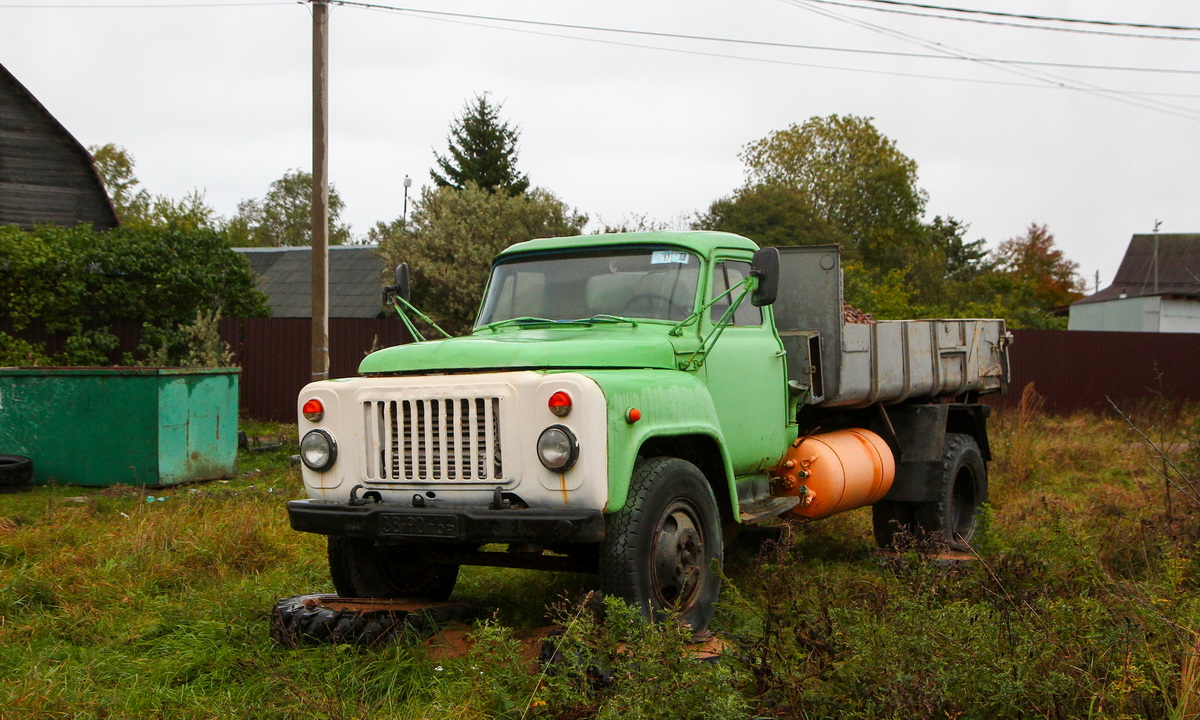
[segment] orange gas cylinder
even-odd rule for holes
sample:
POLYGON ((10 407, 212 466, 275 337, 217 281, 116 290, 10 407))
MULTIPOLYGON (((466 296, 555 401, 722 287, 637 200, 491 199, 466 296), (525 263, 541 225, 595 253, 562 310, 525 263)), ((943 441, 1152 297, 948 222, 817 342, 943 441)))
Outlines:
POLYGON ((773 495, 799 496, 800 502, 790 512, 802 519, 819 519, 877 502, 888 492, 895 476, 895 461, 890 449, 881 436, 869 430, 856 428, 799 438, 789 447, 780 463, 770 470, 773 495))

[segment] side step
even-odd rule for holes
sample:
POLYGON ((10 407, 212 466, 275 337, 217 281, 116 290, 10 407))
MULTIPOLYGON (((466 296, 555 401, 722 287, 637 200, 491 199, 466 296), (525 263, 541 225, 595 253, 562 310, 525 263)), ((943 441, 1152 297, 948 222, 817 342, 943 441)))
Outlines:
POLYGON ((778 497, 767 497, 753 502, 740 504, 739 511, 739 517, 741 524, 754 525, 787 512, 800 503, 799 496, 780 496, 778 497))

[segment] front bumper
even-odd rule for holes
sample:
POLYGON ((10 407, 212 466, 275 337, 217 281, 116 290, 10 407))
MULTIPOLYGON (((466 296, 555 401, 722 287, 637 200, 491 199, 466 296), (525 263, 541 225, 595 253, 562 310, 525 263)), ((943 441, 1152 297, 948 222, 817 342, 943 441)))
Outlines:
POLYGON ((405 505, 386 503, 355 505, 322 502, 309 499, 288 501, 289 520, 294 530, 321 534, 382 539, 392 538, 423 542, 474 545, 490 543, 538 542, 553 543, 593 543, 603 540, 605 527, 603 514, 600 510, 559 508, 495 509, 486 506, 468 507, 416 508, 405 505))

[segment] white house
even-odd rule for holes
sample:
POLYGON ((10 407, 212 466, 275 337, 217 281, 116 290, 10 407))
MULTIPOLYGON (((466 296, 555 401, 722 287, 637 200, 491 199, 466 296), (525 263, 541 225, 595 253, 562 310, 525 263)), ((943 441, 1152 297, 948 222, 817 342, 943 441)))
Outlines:
POLYGON ((1112 285, 1071 305, 1068 330, 1155 332, 1172 333, 1200 333, 1200 234, 1144 234, 1133 236, 1112 285))

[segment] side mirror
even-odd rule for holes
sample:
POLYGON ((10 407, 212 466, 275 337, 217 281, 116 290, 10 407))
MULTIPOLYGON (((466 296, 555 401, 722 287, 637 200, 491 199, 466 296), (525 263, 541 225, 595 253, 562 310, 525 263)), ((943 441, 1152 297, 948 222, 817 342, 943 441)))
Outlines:
POLYGON ((395 294, 407 302, 411 302, 411 285, 410 281, 409 268, 406 262, 403 262, 397 266, 395 273, 395 294))
POLYGON ((775 302, 778 293, 779 279, 780 257, 778 248, 772 247, 759 249, 753 256, 751 274, 758 279, 758 285, 751 296, 751 302, 753 306, 759 307, 771 305, 775 302))
POLYGON ((394 275, 394 284, 383 287, 383 305, 390 306, 394 304, 397 297, 402 298, 406 303, 410 302, 411 290, 408 265, 405 261, 396 267, 394 275))

